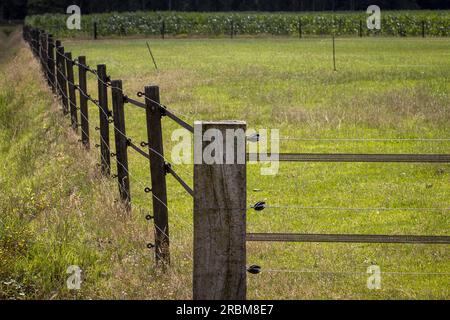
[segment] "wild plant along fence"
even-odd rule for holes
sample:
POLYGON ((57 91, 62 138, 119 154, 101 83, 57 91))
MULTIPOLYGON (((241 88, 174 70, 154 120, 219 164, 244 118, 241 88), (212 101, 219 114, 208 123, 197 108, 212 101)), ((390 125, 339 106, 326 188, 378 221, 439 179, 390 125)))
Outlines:
MULTIPOLYGON (((269 161, 267 156, 246 153, 246 144, 253 142, 245 136, 246 123, 242 121, 197 121, 192 125, 186 122, 160 102, 159 87, 152 85, 146 86, 144 91, 136 94, 145 101, 131 98, 122 91, 122 80, 113 80, 107 73, 106 65, 100 64, 94 69, 88 66, 85 55, 74 58, 70 52, 66 52, 61 42, 42 30, 25 26, 22 35, 41 64, 42 71, 49 86, 61 103, 63 114, 70 116, 72 129, 81 134, 81 143, 89 150, 91 143, 88 101, 99 109, 99 141, 95 144, 100 150, 101 171, 105 176, 117 179, 120 197, 128 211, 132 209, 132 196, 130 192, 130 174, 128 166, 128 150, 138 153, 149 161, 150 169, 151 187, 145 187, 143 191, 152 194, 153 215, 145 217, 154 223, 155 244, 148 244, 148 249, 154 249, 156 265, 164 269, 170 264, 170 245, 168 196, 166 182, 167 175, 171 175, 193 199, 194 244, 193 263, 193 299, 246 299, 246 273, 257 274, 265 270, 257 265, 246 266, 246 243, 255 241, 280 242, 391 243, 408 245, 421 244, 450 245, 450 236, 426 235, 388 235, 330 234, 246 233, 246 214, 248 210, 261 211, 272 207, 264 201, 248 206, 246 195, 246 161, 239 163, 238 159, 269 161), (207 163, 202 159, 194 164, 194 184, 193 188, 180 178, 164 155, 161 120, 167 117, 194 135, 194 148, 203 152, 208 146, 202 136, 209 128, 219 131, 225 139, 224 145, 233 145, 232 151, 222 149, 224 163, 207 163), (147 129, 147 142, 137 144, 126 135, 125 104, 144 110, 147 129), (87 89, 87 75, 96 77, 98 84, 98 95, 95 100, 87 89), (118 174, 111 176, 111 160, 116 162, 118 174), (225 132, 230 129, 238 134, 230 137, 225 132), (112 111, 108 107, 108 98, 112 98, 112 111), (77 69, 79 82, 75 83, 75 69, 77 69), (111 143, 115 144, 115 153, 111 153, 111 143), (110 125, 113 129, 114 135, 110 137, 110 125)), ((329 154, 279 153, 278 160, 286 162, 362 162, 423 163, 450 163, 450 154, 329 154)), ((450 208, 433 208, 437 210, 450 211, 450 208)), ((410 210, 423 210, 420 208, 402 208, 410 210)))

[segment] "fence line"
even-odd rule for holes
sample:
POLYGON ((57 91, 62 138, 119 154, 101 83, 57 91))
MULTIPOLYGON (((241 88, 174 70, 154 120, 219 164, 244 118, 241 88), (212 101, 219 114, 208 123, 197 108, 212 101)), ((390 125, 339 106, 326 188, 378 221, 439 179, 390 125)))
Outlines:
MULTIPOLYGON (((247 209, 258 211, 273 208, 293 208, 307 210, 366 211, 396 211, 401 210, 420 211, 429 210, 447 212, 450 208, 380 208, 304 207, 292 205, 282 205, 267 206, 263 201, 249 207, 246 202, 246 163, 229 165, 203 163, 194 165, 194 187, 189 186, 177 173, 164 155, 161 119, 167 117, 194 135, 194 150, 198 147, 202 152, 207 145, 201 136, 208 128, 222 131, 224 138, 226 130, 241 130, 239 141, 258 142, 258 137, 245 137, 246 123, 239 121, 197 122, 192 126, 182 118, 193 118, 171 110, 161 103, 158 86, 146 86, 144 92, 138 92, 136 96, 144 98, 144 103, 131 98, 123 92, 121 80, 111 78, 107 73, 106 66, 101 64, 94 69, 88 66, 85 55, 73 59, 71 52, 65 52, 61 42, 45 32, 25 25, 23 35, 34 55, 39 61, 48 84, 60 101, 64 115, 69 115, 72 129, 76 132, 81 129, 81 142, 89 150, 91 141, 88 101, 98 108, 100 126, 95 128, 99 133, 100 142, 94 145, 100 149, 100 167, 104 176, 111 177, 111 162, 117 162, 117 173, 111 178, 117 179, 120 197, 126 206, 127 213, 133 208, 130 189, 131 178, 137 182, 144 192, 152 194, 153 215, 146 215, 146 220, 153 220, 155 243, 146 245, 150 249, 154 249, 156 264, 164 269, 170 264, 170 250, 169 215, 193 230, 194 242, 193 291, 195 299, 246 299, 246 273, 256 274, 261 271, 261 266, 246 267, 246 242, 254 241, 359 243, 450 244, 450 236, 412 235, 295 234, 246 233, 246 216, 247 209), (194 220, 192 225, 168 208, 166 175, 171 175, 193 199, 194 209, 194 220), (147 140, 137 145, 126 134, 125 103, 146 110, 147 140), (128 166, 128 148, 149 161, 151 187, 130 173, 128 166), (98 100, 93 98, 87 88, 87 74, 94 75, 97 81, 98 100), (116 152, 111 151, 109 129, 114 129, 112 138, 116 152), (79 83, 75 83, 75 67, 78 67, 79 83), (112 110, 107 106, 110 95, 112 99, 112 110), (77 105, 77 92, 80 101, 77 105)), ((278 154, 279 160, 289 162, 395 162, 418 163, 450 163, 450 155, 442 154, 278 154)), ((283 137, 279 140, 326 141, 429 141, 437 142, 450 141, 446 138, 436 139, 315 139, 283 137)), ((245 158, 251 161, 270 161, 266 156, 257 154, 245 154, 245 145, 234 149, 233 159, 245 158)), ((298 30, 302 33, 302 25, 300 21, 298 30)), ((231 30, 231 36, 235 35, 234 26, 231 30)), ((266 272, 282 272, 274 269, 266 272)), ((227 157, 225 149, 223 156, 227 157)))
MULTIPOLYGON (((302 39, 308 36, 329 36, 333 34, 340 36, 355 36, 359 37, 380 36, 392 36, 405 37, 410 36, 423 38, 437 36, 449 36, 444 20, 437 22, 427 19, 412 19, 405 21, 388 21, 382 18, 382 25, 388 26, 379 30, 370 30, 366 27, 366 23, 365 19, 353 18, 349 21, 345 21, 341 18, 327 17, 332 22, 323 24, 323 21, 317 20, 309 21, 300 15, 296 19, 294 16, 276 27, 262 24, 262 29, 252 30, 248 27, 252 22, 243 22, 231 17, 228 22, 220 26, 220 30, 216 28, 211 29, 207 24, 203 24, 199 29, 204 31, 188 33, 189 34, 209 36, 226 36, 232 39, 240 35, 256 35, 260 34, 267 35, 293 36, 302 39)), ((155 17, 155 21, 150 21, 153 27, 149 34, 148 30, 134 31, 141 26, 130 26, 135 30, 128 34, 126 25, 117 30, 103 36, 114 35, 132 35, 141 34, 147 36, 152 35, 164 39, 168 36, 174 36, 187 33, 179 30, 178 25, 169 19, 168 20, 155 17)), ((95 40, 99 38, 99 28, 102 23, 94 21, 83 26, 83 29, 79 31, 72 31, 70 35, 80 35, 91 38, 95 40)), ((49 30, 56 33, 62 30, 67 30, 63 19, 60 24, 45 25, 49 30)))
MULTIPOLYGON (((169 249, 169 231, 168 227, 166 187, 164 182, 166 174, 170 173, 191 196, 193 192, 174 170, 164 157, 162 147, 162 139, 157 146, 151 144, 155 139, 149 139, 148 147, 149 155, 137 147, 125 133, 125 119, 123 105, 128 102, 138 103, 123 94, 120 80, 113 80, 106 74, 106 65, 98 65, 96 70, 90 68, 86 63, 86 57, 82 56, 72 60, 71 52, 66 52, 60 41, 56 40, 54 48, 52 36, 47 34, 43 31, 25 26, 23 32, 24 39, 28 42, 35 56, 39 60, 50 87, 58 96, 62 103, 64 115, 70 114, 72 128, 77 131, 81 127, 82 143, 89 148, 89 125, 87 101, 89 101, 98 107, 100 124, 100 143, 95 146, 101 148, 100 161, 103 174, 107 176, 111 175, 111 158, 117 161, 117 174, 112 177, 118 179, 119 191, 122 200, 131 207, 127 150, 129 146, 149 160, 152 173, 152 187, 145 189, 151 191, 154 199, 153 203, 155 234, 155 258, 164 265, 168 265, 170 260, 169 249), (99 97, 97 101, 88 93, 86 76, 88 72, 97 78, 99 97), (110 124, 114 128, 116 152, 112 153, 110 149, 109 132, 110 124), (113 101, 113 110, 108 110, 108 89, 111 89, 113 101), (73 66, 79 67, 79 85, 75 84, 73 66), (76 91, 79 92, 80 106, 77 106, 76 91), (78 119, 78 111, 80 111, 80 119, 78 119)), ((189 129, 189 125, 159 103, 154 103, 156 98, 150 97, 147 92, 144 96, 148 102, 139 106, 144 107, 147 111, 152 110, 170 118, 182 126, 189 129), (152 109, 148 101, 152 104, 157 107, 152 109)), ((157 127, 147 122, 147 128, 150 136, 158 135, 162 137, 161 126, 157 127)), ((148 117, 150 122, 158 117, 148 117)))

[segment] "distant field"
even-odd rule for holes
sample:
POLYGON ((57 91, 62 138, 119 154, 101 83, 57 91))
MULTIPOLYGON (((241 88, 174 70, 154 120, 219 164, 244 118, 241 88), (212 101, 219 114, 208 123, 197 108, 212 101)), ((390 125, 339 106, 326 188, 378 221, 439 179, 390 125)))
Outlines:
MULTIPOLYGON (((290 39, 184 40, 151 40, 150 44, 159 67, 159 72, 155 71, 144 40, 90 41, 64 40, 65 49, 75 56, 86 55, 89 66, 104 63, 112 79, 123 79, 125 91, 131 98, 147 84, 160 85, 162 103, 181 114, 186 121, 235 119, 247 121, 249 128, 279 129, 282 137, 296 138, 281 141, 281 152, 429 153, 449 153, 450 141, 371 141, 304 141, 295 139, 352 138, 405 138, 409 139, 450 138, 450 39, 398 39, 380 38, 362 39, 350 38, 337 40, 337 72, 333 71, 330 39, 294 40, 290 39)), ((248 205, 263 200, 273 206, 289 207, 248 213, 248 232, 274 232, 449 235, 449 211, 441 210, 354 211, 322 210, 299 210, 289 206, 361 208, 450 208, 450 166, 439 164, 282 164, 276 177, 260 176, 258 165, 248 165, 248 205)), ((322 298, 377 299, 381 298, 450 299, 450 277, 423 273, 450 273, 449 247, 436 245, 295 244, 260 244, 248 243, 248 264, 259 264, 266 272, 259 275, 248 275, 249 298, 285 299, 304 298, 322 298), (371 291, 366 288, 366 268, 373 263, 379 264, 384 272, 394 272, 383 276, 381 291, 371 291)), ((181 187, 169 177, 169 202, 174 271, 188 284, 191 280, 191 261, 187 256, 192 255, 192 202, 181 187)), ((138 207, 150 208, 150 197, 142 191, 149 183, 148 163, 130 151, 130 170, 133 202, 138 207)), ((127 134, 138 142, 146 140, 145 113, 127 104, 127 134)), ((165 149, 168 156, 173 145, 170 135, 175 125, 165 119, 165 149)), ((191 183, 192 166, 174 166, 183 178, 191 183)), ((175 289, 168 298, 189 296, 190 285, 175 289)), ((92 134, 99 116, 91 104, 92 134)), ((89 91, 96 97, 96 83, 92 77, 89 83, 89 91)), ((142 224, 147 224, 142 213, 142 224)))
POLYGON ((303 36, 318 36, 335 34, 339 36, 356 36, 360 34, 364 36, 421 36, 424 31, 426 36, 437 37, 450 36, 450 11, 446 10, 426 11, 381 11, 381 30, 369 31, 366 26, 367 13, 363 10, 356 12, 279 12, 274 13, 236 12, 207 12, 203 13, 187 12, 130 12, 82 15, 81 24, 81 30, 69 30, 66 26, 67 15, 57 14, 47 14, 27 17, 26 23, 46 30, 57 36, 84 37, 92 37, 94 21, 98 26, 98 33, 99 37, 136 36, 160 36, 163 31, 166 36, 179 37, 219 37, 230 36, 232 32, 237 36, 272 35, 299 37, 300 29, 303 36))

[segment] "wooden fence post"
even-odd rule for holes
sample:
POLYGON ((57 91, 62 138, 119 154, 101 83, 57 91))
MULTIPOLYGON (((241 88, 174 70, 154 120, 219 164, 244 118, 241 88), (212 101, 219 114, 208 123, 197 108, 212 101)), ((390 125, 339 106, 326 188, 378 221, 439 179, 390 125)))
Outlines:
POLYGON ((39 32, 37 29, 34 29, 33 36, 34 49, 34 53, 35 57, 38 57, 39 55, 39 46, 38 42, 39 32))
POLYGON ((162 20, 161 31, 161 35, 163 40, 165 39, 165 35, 166 29, 165 20, 162 20))
POLYGON ((37 35, 38 45, 38 58, 41 66, 42 68, 42 58, 43 54, 42 49, 43 49, 42 42, 42 32, 39 28, 37 35))
POLYGON ((61 91, 60 93, 61 88, 60 73, 60 53, 59 55, 60 49, 58 48, 62 45, 61 44, 60 40, 56 40, 55 43, 55 76, 54 80, 56 85, 56 91, 57 97, 60 97, 61 95, 61 91))
POLYGON ((128 170, 128 157, 127 152, 128 144, 128 140, 126 136, 124 105, 124 99, 122 89, 122 81, 120 80, 111 81, 112 91, 113 112, 115 139, 117 166, 117 175, 119 186, 119 192, 122 200, 130 207, 131 198, 130 193, 130 186, 128 170))
POLYGON ((97 66, 98 86, 99 108, 100 125, 101 149, 101 163, 102 173, 107 176, 111 175, 110 174, 110 150, 109 127, 109 120, 110 112, 108 108, 107 85, 107 81, 106 66, 102 64, 97 66))
POLYGON ((168 265, 170 262, 169 239, 169 227, 167 201, 166 172, 166 164, 164 159, 164 155, 162 133, 161 118, 163 114, 160 105, 159 87, 155 86, 145 86, 146 108, 146 115, 148 144, 150 159, 150 166, 152 186, 154 219, 155 227, 155 255, 157 264, 168 265))
POLYGON ((234 32, 235 34, 234 27, 234 21, 231 21, 230 24, 230 36, 232 40, 234 37, 234 32))
POLYGON ((69 52, 65 54, 66 59, 68 87, 69 91, 69 99, 71 123, 73 130, 77 131, 78 124, 77 109, 76 98, 74 74, 72 56, 73 55, 69 52))
POLYGON ((98 35, 97 30, 97 22, 94 22, 93 26, 94 32, 94 40, 97 40, 98 35))
POLYGON ((55 88, 56 88, 54 72, 55 65, 54 58, 55 60, 54 47, 55 49, 53 37, 52 35, 48 35, 48 44, 47 49, 48 53, 47 66, 48 70, 47 76, 49 85, 50 85, 53 92, 54 94, 55 92, 55 88))
POLYGON ((86 56, 79 56, 78 58, 79 66, 78 71, 79 69, 79 92, 80 110, 81 132, 82 142, 84 146, 88 149, 90 148, 89 133, 88 99, 87 98, 88 93, 87 90, 87 71, 84 66, 86 66, 86 56))
POLYGON ((45 64, 47 60, 46 57, 46 39, 47 35, 46 34, 42 29, 41 34, 40 44, 41 48, 41 64, 42 70, 45 74, 45 64))
POLYGON ((64 47, 61 46, 57 47, 57 57, 58 55, 57 64, 58 64, 57 69, 59 81, 58 79, 59 92, 62 105, 63 113, 66 114, 68 113, 68 109, 67 107, 68 103, 67 98, 67 83, 65 79, 66 75, 66 64, 64 56, 64 47))
POLYGON ((302 22, 301 18, 299 18, 298 23, 299 38, 301 39, 302 37, 302 22))
POLYGON ((239 121, 221 121, 219 122, 196 122, 194 133, 194 255, 193 296, 195 300, 246 300, 246 184, 245 137, 246 123, 239 121), (203 153, 210 143, 203 141, 207 131, 215 137, 215 141, 223 139, 224 143, 214 150, 216 157, 219 152, 219 162, 204 161, 203 153), (230 157, 235 157, 230 162, 230 157))

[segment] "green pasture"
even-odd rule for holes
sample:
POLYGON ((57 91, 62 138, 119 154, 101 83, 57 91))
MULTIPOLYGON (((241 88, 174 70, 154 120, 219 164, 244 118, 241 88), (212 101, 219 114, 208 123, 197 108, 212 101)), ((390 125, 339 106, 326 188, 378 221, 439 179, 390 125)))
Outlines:
MULTIPOLYGON (((137 100, 136 92, 144 90, 144 85, 157 84, 160 88, 161 102, 189 123, 198 120, 245 120, 250 129, 279 129, 280 138, 280 152, 393 153, 449 153, 450 144, 450 39, 396 38, 336 39, 337 71, 332 70, 332 41, 326 38, 305 40, 273 38, 269 39, 148 40, 160 71, 155 70, 144 40, 85 41, 65 40, 62 45, 75 56, 86 55, 89 67, 105 63, 111 79, 123 79, 124 93, 137 100), (418 139, 413 141, 314 140, 314 139, 418 139), (423 141, 419 139, 446 139, 442 141, 423 141)), ((276 176, 260 175, 261 164, 248 164, 248 206, 260 200, 279 208, 269 208, 261 212, 247 211, 248 232, 449 235, 450 166, 441 164, 350 164, 282 163, 276 176), (328 209, 313 210, 304 207, 349 208, 345 210, 328 209), (350 208, 374 208, 368 211, 355 211, 350 208), (428 210, 410 210, 402 208, 435 208, 428 210), (394 208, 386 212, 375 208, 394 208)), ((450 277, 438 273, 450 273, 449 247, 442 245, 416 245, 248 243, 248 264, 259 264, 265 272, 248 277, 248 297, 259 299, 329 298, 374 299, 384 298, 446 299, 450 297, 450 277), (371 264, 378 264, 384 273, 381 290, 368 290, 366 269, 371 264)), ((179 273, 184 284, 179 293, 190 292, 192 243, 192 200, 172 177, 168 176, 168 193, 174 270, 179 273)), ((130 149, 129 156, 133 203, 144 225, 146 210, 151 210, 151 197, 142 190, 150 184, 148 162, 130 149)), ((126 104, 126 132, 137 144, 146 139, 145 110, 126 104)), ((165 156, 170 162, 172 147, 177 143, 170 140, 173 130, 178 128, 170 119, 163 119, 165 156)), ((98 143, 98 111, 90 104, 92 144, 98 143)), ((175 170, 192 186, 192 165, 174 165, 175 170)), ((96 79, 90 75, 89 92, 95 98, 97 94, 96 79)), ((154 237, 149 231, 148 242, 154 237)))

